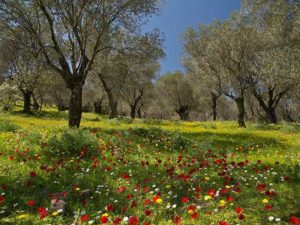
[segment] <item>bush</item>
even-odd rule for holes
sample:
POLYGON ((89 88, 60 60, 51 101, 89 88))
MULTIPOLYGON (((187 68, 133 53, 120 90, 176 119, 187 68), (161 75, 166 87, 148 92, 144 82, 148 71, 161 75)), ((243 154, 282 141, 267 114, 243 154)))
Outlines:
POLYGON ((49 140, 47 149, 48 153, 61 156, 68 157, 79 157, 77 156, 84 157, 89 157, 94 155, 97 153, 96 151, 98 144, 96 137, 91 134, 88 130, 78 129, 67 129, 62 132, 60 136, 52 136, 49 140))
POLYGON ((19 126, 15 124, 10 121, 6 120, 0 120, 0 131, 9 132, 14 132, 20 128, 19 126))
POLYGON ((173 148, 176 150, 187 150, 191 145, 191 144, 190 140, 186 138, 180 134, 178 133, 179 134, 175 134, 172 139, 173 139, 173 148))

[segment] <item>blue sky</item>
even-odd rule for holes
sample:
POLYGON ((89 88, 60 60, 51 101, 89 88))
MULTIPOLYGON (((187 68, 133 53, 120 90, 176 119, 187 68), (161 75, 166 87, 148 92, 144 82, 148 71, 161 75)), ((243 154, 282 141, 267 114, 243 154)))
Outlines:
POLYGON ((162 60, 161 65, 161 75, 169 71, 184 70, 180 63, 180 59, 182 52, 182 45, 181 36, 188 26, 196 27, 200 23, 211 23, 214 19, 219 19, 223 20, 227 18, 232 11, 239 9, 241 0, 165 0, 166 2, 159 15, 156 15, 150 18, 148 23, 145 27, 145 31, 149 31, 155 28, 159 28, 161 32, 163 32, 165 37, 164 48, 166 55, 165 59, 162 60))

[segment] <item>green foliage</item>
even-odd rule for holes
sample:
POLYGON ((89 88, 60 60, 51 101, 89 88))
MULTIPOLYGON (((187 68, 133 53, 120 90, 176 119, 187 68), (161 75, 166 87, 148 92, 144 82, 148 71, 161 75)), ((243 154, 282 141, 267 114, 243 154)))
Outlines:
POLYGON ((68 157, 72 157, 80 156, 82 157, 94 155, 96 151, 97 145, 98 147, 97 138, 91 134, 88 130, 80 129, 68 129, 63 131, 60 135, 55 135, 50 138, 48 142, 48 146, 46 149, 47 152, 51 154, 63 156, 68 157))
POLYGON ((6 120, 0 120, 0 131, 7 132, 14 132, 20 128, 19 126, 15 124, 10 121, 6 120))

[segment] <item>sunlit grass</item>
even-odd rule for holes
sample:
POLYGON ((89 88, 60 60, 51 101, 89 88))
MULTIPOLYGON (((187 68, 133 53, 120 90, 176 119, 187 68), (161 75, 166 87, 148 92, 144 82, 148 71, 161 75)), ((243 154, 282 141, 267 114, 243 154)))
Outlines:
MULTIPOLYGON (((1 208, 4 213, 0 214, 0 224, 69 224, 73 220, 71 215, 57 217, 51 216, 39 221, 36 210, 26 210, 26 200, 33 199, 38 201, 39 206, 49 206, 49 200, 43 196, 38 195, 45 189, 51 193, 63 191, 68 191, 71 195, 72 209, 86 210, 96 220, 103 212, 103 208, 114 200, 118 200, 117 210, 129 203, 114 192, 121 186, 125 186, 134 193, 134 184, 144 184, 144 178, 152 177, 151 185, 156 184, 163 194, 164 202, 162 206, 166 207, 167 203, 174 204, 174 200, 166 198, 166 193, 171 190, 179 196, 192 195, 194 185, 202 179, 209 176, 209 181, 199 182, 202 189, 214 188, 221 183, 216 169, 202 170, 191 178, 196 180, 192 183, 186 183, 179 180, 170 180, 166 177, 162 176, 165 172, 164 163, 168 167, 177 165, 178 156, 182 155, 187 163, 190 157, 203 158, 206 151, 210 148, 219 157, 224 153, 228 158, 228 162, 233 161, 239 162, 247 160, 251 162, 245 171, 238 169, 231 175, 238 179, 242 186, 243 198, 236 196, 237 200, 233 205, 227 204, 226 210, 219 209, 220 213, 214 212, 220 199, 209 202, 207 208, 197 210, 200 219, 195 223, 191 221, 186 213, 186 208, 179 202, 173 212, 181 216, 182 224, 216 224, 222 220, 238 222, 234 209, 237 205, 245 209, 245 220, 239 222, 243 224, 269 224, 268 216, 280 217, 282 224, 288 221, 289 216, 296 215, 300 208, 297 198, 300 187, 300 171, 299 167, 300 157, 300 132, 299 125, 294 124, 265 125, 248 123, 246 129, 238 128, 235 121, 199 122, 163 121, 122 118, 110 120, 105 116, 84 112, 81 126, 96 132, 100 146, 104 146, 99 157, 99 167, 93 169, 94 160, 86 159, 80 159, 80 170, 76 171, 78 158, 65 158, 64 169, 58 166, 55 173, 46 173, 40 170, 40 165, 56 165, 60 159, 58 157, 48 158, 41 146, 54 136, 58 135, 67 128, 67 112, 57 112, 50 106, 45 111, 26 116, 18 111, 11 113, 0 112, 0 120, 16 125, 16 130, 7 131, 4 126, 0 132, 0 184, 9 184, 12 189, 6 192, 8 208, 1 208), (262 165, 271 168, 270 172, 260 172, 258 179, 262 182, 271 183, 278 194, 272 202, 275 211, 265 213, 261 201, 264 196, 257 193, 255 186, 257 181, 253 178, 257 176, 252 170, 258 160, 262 160, 262 165), (101 192, 99 201, 83 206, 76 199, 76 193, 71 190, 72 183, 80 186, 81 190, 88 188, 94 191, 99 189, 98 185, 105 184, 109 190, 107 193, 101 192), (23 186, 28 180, 28 174, 32 171, 38 171, 38 178, 33 178, 34 186, 28 189, 23 186), (270 175, 275 170, 281 177, 290 176, 291 182, 283 182, 275 175, 270 175), (123 173, 129 174, 134 183, 130 184, 118 176, 123 173), (142 128, 152 132, 143 137, 138 128, 142 128), (21 153, 28 150, 30 159, 25 161, 21 153), (148 161, 149 165, 144 170, 141 166, 141 161, 148 161), (111 159, 116 165, 102 158, 111 159), (179 147, 187 143, 189 148, 179 147), (213 217, 206 213, 213 211, 213 217), (245 184, 250 182, 251 189, 245 184), (170 183, 171 189, 166 188, 170 183), (124 158, 124 165, 120 158, 124 158), (112 169, 106 172, 107 167, 112 169), (160 128, 164 133, 160 134, 160 128), (14 159, 10 160, 11 155, 14 159)), ((173 224, 171 213, 163 215, 165 210, 161 212, 152 205, 153 214, 151 218, 152 224, 159 224, 164 225, 173 224)), ((139 205, 147 198, 151 199, 154 195, 148 192, 135 195, 135 200, 139 205)), ((141 207, 130 209, 130 214, 141 217, 145 221, 141 207)), ((177 173, 186 173, 191 169, 182 167, 177 173)), ((202 204, 202 200, 195 200, 195 204, 202 204)))

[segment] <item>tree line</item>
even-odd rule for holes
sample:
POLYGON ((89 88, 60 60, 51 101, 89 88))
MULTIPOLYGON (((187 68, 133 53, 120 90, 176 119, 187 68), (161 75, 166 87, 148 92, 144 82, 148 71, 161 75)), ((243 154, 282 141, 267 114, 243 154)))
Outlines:
POLYGON ((185 72, 176 71, 160 75, 160 60, 165 56, 163 50, 163 34, 157 29, 145 34, 142 28, 148 17, 160 11, 163 5, 162 0, 78 0, 74 1, 62 0, 30 0, 26 1, 16 0, 2 0, 0 4, 0 50, 0 90, 1 94, 0 101, 3 110, 11 110, 17 100, 22 96, 24 113, 30 113, 34 110, 41 110, 44 104, 55 104, 59 111, 69 110, 69 127, 80 127, 82 111, 93 111, 100 114, 109 114, 110 118, 121 116, 162 119, 201 120, 237 120, 240 127, 245 127, 247 120, 275 123, 281 120, 292 122, 299 121, 299 110, 300 100, 298 90, 300 83, 299 59, 300 41, 300 18, 299 1, 244 0, 240 10, 231 14, 225 21, 215 21, 210 24, 201 24, 196 28, 188 28, 182 36, 183 48, 182 64, 187 68, 185 72))

